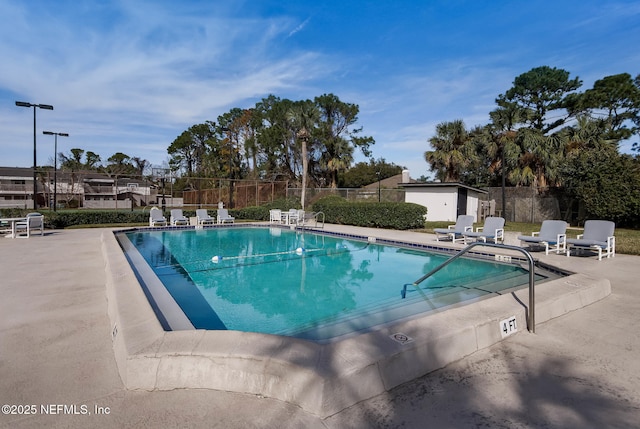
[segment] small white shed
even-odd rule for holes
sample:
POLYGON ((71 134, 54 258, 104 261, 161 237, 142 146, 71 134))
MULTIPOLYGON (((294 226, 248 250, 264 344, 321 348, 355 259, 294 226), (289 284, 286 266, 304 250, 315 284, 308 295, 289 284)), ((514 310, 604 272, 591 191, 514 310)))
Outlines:
POLYGON ((427 183, 404 183, 400 184, 405 190, 405 202, 418 204, 427 207, 428 211, 426 221, 448 221, 455 222, 459 215, 473 215, 477 222, 478 211, 479 205, 483 195, 489 192, 456 182, 443 183, 439 182, 429 182, 427 183))

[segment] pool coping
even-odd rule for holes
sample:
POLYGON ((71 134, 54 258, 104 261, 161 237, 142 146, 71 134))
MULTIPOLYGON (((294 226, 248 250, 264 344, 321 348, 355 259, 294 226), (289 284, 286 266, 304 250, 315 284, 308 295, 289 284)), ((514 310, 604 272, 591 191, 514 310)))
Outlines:
MULTIPOLYGON (((107 300, 114 352, 121 379, 128 389, 155 390, 170 390, 184 388, 214 389, 265 396, 292 403, 323 418, 334 414, 354 404, 380 394, 503 340, 499 327, 501 321, 514 317, 519 331, 526 333, 526 306, 528 302, 528 290, 522 290, 390 325, 373 331, 325 344, 281 336, 233 331, 214 331, 198 330, 165 332, 149 303, 113 232, 102 233, 102 250, 105 260, 107 300)), ((612 289, 608 280, 583 274, 573 274, 567 277, 536 285, 536 321, 541 323, 591 304, 609 295, 612 289)))

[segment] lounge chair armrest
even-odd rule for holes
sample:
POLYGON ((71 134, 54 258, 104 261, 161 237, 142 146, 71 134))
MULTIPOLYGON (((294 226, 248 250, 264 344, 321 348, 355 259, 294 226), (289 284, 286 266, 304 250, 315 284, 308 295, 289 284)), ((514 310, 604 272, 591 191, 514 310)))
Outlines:
POLYGON ((476 228, 476 232, 482 232, 484 227, 485 226, 480 226, 476 228))
POLYGON ((448 225, 447 229, 451 230, 455 228, 455 225, 448 225))
POLYGON ((467 231, 471 232, 473 231, 473 227, 471 226, 467 226, 465 227, 464 228, 464 232, 468 232, 467 231))
POLYGON ((609 236, 607 239, 607 243, 609 248, 612 249, 615 247, 615 236, 609 236))
POLYGON ((504 229, 502 228, 498 228, 500 229, 496 229, 495 234, 495 238, 504 238, 504 229))
POLYGON ((584 234, 578 234, 576 238, 578 239, 582 239, 582 238, 584 234))
POLYGON ((532 236, 534 237, 539 235, 540 231, 534 231, 536 232, 532 232, 532 236))
POLYGON ((566 241, 566 234, 558 234, 557 237, 557 242, 560 243, 565 243, 566 241))

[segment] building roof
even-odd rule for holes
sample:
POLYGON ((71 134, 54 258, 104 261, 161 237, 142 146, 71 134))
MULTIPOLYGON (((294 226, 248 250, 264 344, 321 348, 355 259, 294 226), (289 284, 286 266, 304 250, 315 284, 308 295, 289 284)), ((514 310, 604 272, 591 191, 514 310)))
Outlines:
POLYGON ((470 186, 464 184, 459 182, 416 182, 414 183, 400 183, 399 185, 404 188, 453 188, 451 187, 460 188, 466 188, 466 189, 481 193, 488 193, 488 191, 470 186))
MULTIPOLYGON (((84 182, 92 182, 115 183, 117 177, 118 185, 124 186, 130 183, 136 183, 140 185, 148 184, 149 180, 139 178, 124 174, 120 175, 110 175, 106 173, 87 171, 83 171, 71 172, 67 170, 60 170, 56 171, 59 178, 63 178, 76 173, 84 182)), ((0 177, 5 178, 21 178, 33 180, 33 168, 15 167, 0 167, 0 177)), ((45 167, 45 169, 39 166, 38 171, 39 173, 44 171, 53 173, 53 167, 45 167)))
POLYGON ((0 177, 16 177, 33 178, 33 168, 11 167, 0 167, 0 177))
MULTIPOLYGON (((370 189, 377 189, 379 185, 382 188, 397 188, 402 185, 402 174, 398 174, 393 176, 380 180, 380 184, 376 181, 370 184, 364 186, 361 188, 370 189)), ((410 179, 410 183, 415 183, 418 182, 414 179, 410 179)))

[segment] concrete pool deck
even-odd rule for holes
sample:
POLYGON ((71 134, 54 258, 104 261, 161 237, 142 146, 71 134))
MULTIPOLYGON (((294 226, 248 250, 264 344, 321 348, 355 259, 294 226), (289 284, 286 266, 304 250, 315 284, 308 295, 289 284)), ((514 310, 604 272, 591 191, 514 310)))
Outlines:
MULTIPOLYGON (((610 282, 612 294, 582 309, 545 321, 545 310, 551 318, 558 311, 566 311, 564 304, 545 303, 543 285, 539 289, 536 334, 527 333, 522 319, 518 319, 520 332, 494 345, 478 343, 478 327, 471 328, 475 344, 468 346, 465 339, 459 347, 468 347, 467 356, 429 374, 398 385, 392 380, 381 392, 335 413, 311 411, 308 402, 299 405, 255 394, 247 394, 158 384, 151 391, 126 389, 117 367, 112 340, 114 328, 109 318, 102 236, 103 230, 64 230, 26 239, 0 241, 0 259, 2 266, 0 317, 0 402, 14 406, 37 405, 36 415, 1 415, 0 424, 7 427, 173 427, 296 427, 319 428, 410 427, 464 427, 482 425, 512 427, 630 427, 640 420, 640 361, 637 357, 640 337, 635 328, 640 320, 640 298, 637 293, 640 266, 638 257, 622 255, 606 260, 534 253, 534 258, 583 275, 589 284, 605 278, 610 282)), ((348 387, 354 392, 371 388, 367 380, 385 380, 385 369, 379 364, 369 369, 375 376, 356 375, 346 380, 338 373, 339 390, 327 385, 323 390, 339 402, 348 387)), ((361 234, 435 243, 432 235, 363 229, 361 234)), ((368 350, 337 347, 335 356, 351 364, 379 352, 368 350)), ((233 344, 235 354, 255 354, 256 338, 248 333, 242 342, 233 344)), ((303 390, 313 396, 319 391, 313 370, 304 372, 303 390)), ((170 375, 175 352, 170 339, 162 344, 166 351, 163 372, 170 375)), ((308 358, 304 341, 285 352, 308 358)), ((411 362, 401 360, 394 365, 395 374, 411 366, 411 362)), ((219 365, 233 382, 234 365, 219 365)), ((456 319, 438 321, 435 325, 449 327, 456 319)), ((132 371, 131 377, 147 379, 143 371, 132 371)), ((270 343, 274 350, 284 353, 282 343, 270 343)), ((164 377, 160 373, 152 375, 156 384, 164 377)), ((413 337, 420 335, 420 328, 408 333, 413 337)), ((116 325, 115 338, 124 332, 116 325)), ((193 349, 193 338, 186 344, 193 349)), ((338 230, 344 227, 326 226, 338 230)))

